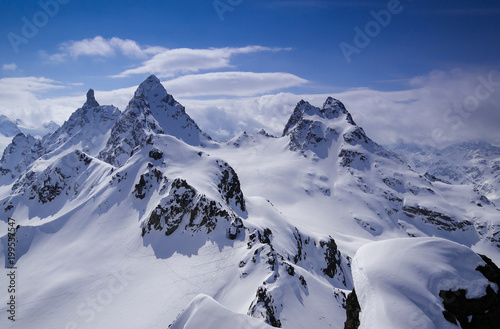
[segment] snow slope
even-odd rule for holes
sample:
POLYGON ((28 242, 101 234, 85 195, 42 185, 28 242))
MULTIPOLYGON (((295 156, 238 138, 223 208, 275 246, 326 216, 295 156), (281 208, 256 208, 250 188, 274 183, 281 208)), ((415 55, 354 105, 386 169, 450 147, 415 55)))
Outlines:
POLYGON ((199 295, 193 299, 185 310, 179 316, 174 325, 169 328, 172 329, 189 329, 208 328, 231 329, 238 328, 261 329, 272 328, 261 320, 234 313, 218 303, 212 298, 206 295, 199 295))
MULTIPOLYGON (((143 82, 124 111, 97 103, 90 90, 86 102, 60 129, 38 142, 19 134, 20 143, 11 144, 0 163, 1 256, 5 262, 7 217, 16 219, 18 241, 17 259, 19 290, 18 321, 11 323, 0 317, 1 328, 160 328, 199 324, 207 312, 214 312, 230 322, 260 326, 264 322, 275 327, 292 328, 344 328, 346 297, 355 284, 351 271, 351 261, 358 249, 368 243, 399 238, 436 236, 462 244, 499 261, 500 211, 471 187, 453 185, 431 180, 413 170, 401 158, 371 140, 356 123, 340 101, 329 97, 320 109, 304 101, 298 102, 281 137, 270 136, 263 131, 253 135, 243 134, 223 143, 211 141, 153 75, 143 82)), ((4 287, 7 277, 1 276, 0 286, 4 287)))
POLYGON ((361 308, 359 329, 370 328, 423 328, 427 329, 446 328, 458 328, 443 317, 443 300, 439 293, 443 290, 451 290, 466 289, 466 298, 478 298, 484 296, 488 285, 498 292, 498 285, 489 281, 475 268, 486 265, 484 261, 475 253, 465 246, 441 239, 432 238, 394 239, 366 244, 358 250, 352 264, 352 269, 356 291, 361 308))

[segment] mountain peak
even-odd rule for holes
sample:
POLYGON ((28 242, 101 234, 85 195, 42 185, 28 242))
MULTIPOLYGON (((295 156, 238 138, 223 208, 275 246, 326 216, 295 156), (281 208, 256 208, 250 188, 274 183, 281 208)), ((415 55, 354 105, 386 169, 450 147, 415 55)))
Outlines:
POLYGON ((356 125, 352 118, 352 117, 344 105, 341 101, 332 97, 328 97, 324 103, 322 108, 322 112, 325 116, 326 118, 330 119, 339 117, 341 114, 346 115, 346 119, 350 124, 355 125, 356 125))
POLYGON ((100 106, 98 102, 96 100, 94 96, 94 91, 93 89, 89 89, 86 95, 87 98, 85 103, 83 106, 83 108, 93 108, 98 107, 100 106))
POLYGON ((305 120, 312 121, 318 120, 312 117, 316 116, 322 119, 326 119, 328 120, 337 118, 343 115, 348 123, 352 125, 356 125, 351 116, 341 101, 332 97, 328 97, 324 103, 322 108, 316 107, 310 104, 309 102, 302 100, 298 102, 288 122, 287 123, 283 132, 283 136, 288 134, 298 123, 305 120))
POLYGON ((154 75, 151 75, 143 81, 138 87, 134 95, 135 98, 143 98, 147 96, 151 91, 168 95, 165 89, 158 78, 154 75))
POLYGON ((328 157, 328 150, 334 140, 337 140, 338 136, 342 135, 345 142, 352 145, 362 143, 360 144, 369 145, 371 150, 373 147, 371 140, 367 138, 362 128, 358 127, 342 102, 332 97, 328 97, 324 103, 322 108, 316 107, 306 101, 302 100, 298 103, 284 129, 283 136, 290 136, 290 150, 310 150, 322 159, 328 157))
POLYGON ((160 80, 153 74, 154 75, 150 75, 148 78, 147 77, 143 83, 148 83, 155 84, 160 83, 160 80))
POLYGON ((100 158, 109 163, 119 166, 123 165, 128 159, 132 150, 137 146, 144 145, 152 134, 165 134, 170 135, 190 145, 196 146, 202 145, 211 138, 203 132, 189 115, 185 112, 185 108, 175 100, 173 96, 169 94, 156 76, 151 75, 139 85, 133 97, 130 101, 119 120, 113 128, 105 149, 100 154, 100 158))

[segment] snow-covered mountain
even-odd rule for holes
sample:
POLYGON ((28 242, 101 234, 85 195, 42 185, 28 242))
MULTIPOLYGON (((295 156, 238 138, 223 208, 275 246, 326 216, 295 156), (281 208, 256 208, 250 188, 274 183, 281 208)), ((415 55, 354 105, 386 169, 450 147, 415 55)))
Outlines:
POLYGON ((0 152, 3 152, 8 145, 12 142, 14 136, 18 135, 20 133, 33 136, 37 138, 40 138, 56 130, 59 126, 55 123, 51 121, 44 123, 39 127, 35 127, 26 125, 23 121, 19 120, 14 121, 4 115, 0 115, 0 152))
POLYGON ((0 115, 0 134, 1 134, 6 137, 12 137, 16 135, 21 132, 21 131, 15 122, 10 119, 6 116, 4 115, 0 115))
POLYGON ((397 153, 403 158, 417 171, 428 176, 432 180, 438 179, 452 184, 463 185, 471 184, 480 193, 484 195, 491 201, 500 206, 500 148, 485 142, 469 142, 467 143, 455 144, 440 150, 429 146, 422 146, 407 144, 400 144, 391 146, 392 150, 397 153))
POLYGON ((120 166, 125 163, 133 150, 137 147, 144 145, 149 137, 154 134, 167 134, 176 137, 190 145, 196 146, 201 145, 210 140, 210 137, 199 129, 197 125, 185 111, 184 107, 175 100, 173 96, 169 95, 161 84, 157 77, 151 75, 139 86, 130 102, 120 118, 118 123, 114 126, 105 148, 101 152, 99 157, 107 162, 120 166))
MULTIPOLYGON (((9 328, 261 328, 340 328, 358 322, 364 328, 401 328, 398 323, 415 314, 429 315, 426 302, 431 300, 442 313, 432 315, 445 325, 454 318, 443 313, 448 305, 439 301, 441 291, 473 290, 467 297, 497 298, 493 264, 486 276, 476 272, 474 266, 487 266, 476 252, 500 262, 500 210, 473 186, 450 184, 416 172, 402 157, 371 140, 339 100, 328 98, 321 108, 300 100, 279 138, 263 132, 244 134, 219 144, 206 135, 153 75, 140 85, 124 112, 113 107, 100 105, 89 90, 86 103, 53 133, 40 140, 19 134, 5 151, 0 164, 1 245, 7 251, 7 219, 15 220, 17 244, 15 253, 19 287, 16 323, 0 319, 9 328), (450 273, 466 279, 448 284, 446 280, 422 292, 424 298, 410 306, 412 286, 416 279, 422 286, 437 273, 450 273), (380 295, 395 309, 380 316, 369 310, 380 295), (453 253, 469 260, 462 268, 453 260, 453 253), (421 263, 427 260, 440 266, 431 271, 421 263), (405 274, 420 267, 420 273, 404 281, 405 274), (405 251, 423 257, 405 259, 405 251), (390 286, 383 279, 396 278, 390 286), (398 319, 390 323, 392 311, 398 319)), ((427 320, 420 326, 407 325, 411 328, 435 328, 427 320)), ((462 322, 463 312, 453 316, 462 322)), ((494 305, 484 310, 495 313, 494 305)), ((8 278, 0 278, 2 288, 8 278)))

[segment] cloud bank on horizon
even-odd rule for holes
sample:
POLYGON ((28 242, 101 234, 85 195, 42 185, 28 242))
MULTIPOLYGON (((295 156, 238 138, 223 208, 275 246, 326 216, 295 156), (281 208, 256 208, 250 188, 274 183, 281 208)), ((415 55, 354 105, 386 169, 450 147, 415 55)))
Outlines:
POLYGON ((96 97, 101 104, 112 104, 124 110, 137 85, 150 74, 157 75, 167 89, 208 134, 221 141, 245 131, 253 132, 263 128, 275 135, 280 134, 296 103, 302 99, 320 107, 328 95, 343 101, 356 120, 378 144, 412 142, 440 147, 456 142, 482 139, 500 146, 500 137, 497 131, 500 124, 500 72, 496 70, 500 51, 497 46, 487 42, 500 28, 496 22, 500 13, 494 2, 481 1, 468 8, 447 1, 443 4, 389 0, 370 3, 313 1, 244 2, 221 13, 208 4, 192 7, 187 4, 157 4, 148 0, 141 5, 119 6, 114 2, 93 7, 76 1, 47 0, 38 2, 30 1, 22 8, 9 0, 0 5, 5 24, 0 31, 9 37, 0 41, 0 49, 5 55, 0 72, 0 113, 33 125, 51 121, 61 124, 83 103, 86 89, 96 89, 96 97), (429 26, 419 31, 411 23, 426 18, 429 26), (429 31, 443 25, 453 29, 442 30, 442 39, 429 31), (358 48, 346 59, 343 44, 358 48), (133 14, 134 20, 116 22, 120 15, 133 14), (86 14, 92 13, 97 23, 89 25, 84 19, 86 14), (464 23, 481 22, 482 26, 468 26, 464 35, 464 23), (461 36, 460 43, 452 43, 449 36, 461 36), (261 18, 258 25, 249 13, 261 18), (162 20, 161 12, 171 20, 162 20), (18 53, 12 50, 14 40, 18 53), (476 52, 468 49, 476 44, 476 52))

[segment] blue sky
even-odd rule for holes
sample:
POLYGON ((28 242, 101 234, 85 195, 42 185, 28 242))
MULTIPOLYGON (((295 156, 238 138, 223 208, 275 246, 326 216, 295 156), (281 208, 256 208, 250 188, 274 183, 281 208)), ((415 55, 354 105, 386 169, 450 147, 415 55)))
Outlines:
POLYGON ((30 124, 53 120, 60 124, 81 104, 87 88, 95 88, 98 101, 124 109, 135 87, 150 74, 156 74, 170 93, 180 101, 205 130, 218 139, 224 139, 245 130, 252 131, 263 127, 278 135, 296 103, 303 98, 320 107, 328 94, 340 98, 371 137, 383 144, 404 140, 410 142, 425 142, 439 147, 454 141, 484 139, 500 145, 500 137, 495 133, 500 122, 500 86, 500 65, 500 5, 495 1, 435 1, 417 0, 363 1, 181 0, 152 1, 8 0, 0 2, 0 59, 0 111, 13 119, 21 119, 30 124))

